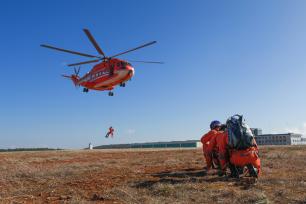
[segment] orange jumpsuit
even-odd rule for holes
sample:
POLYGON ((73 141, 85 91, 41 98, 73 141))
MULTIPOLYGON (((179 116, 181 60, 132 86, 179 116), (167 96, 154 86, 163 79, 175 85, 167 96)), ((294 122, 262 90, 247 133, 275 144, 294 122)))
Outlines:
POLYGON ((228 148, 227 150, 228 140, 228 135, 227 131, 223 131, 225 132, 221 132, 218 137, 217 136, 215 141, 216 143, 216 149, 218 153, 218 157, 221 168, 222 171, 225 172, 227 165, 229 161, 228 148))
POLYGON ((114 130, 112 127, 110 127, 108 132, 107 133, 105 137, 108 138, 110 134, 111 136, 112 138, 113 136, 114 132, 113 134, 114 130))
POLYGON ((253 165, 258 171, 258 176, 260 172, 260 160, 258 156, 258 150, 257 145, 255 140, 254 139, 255 144, 256 145, 245 150, 232 150, 234 149, 229 150, 227 149, 228 141, 228 134, 226 130, 223 134, 220 134, 220 136, 216 138, 216 144, 219 155, 219 160, 222 170, 225 171, 228 163, 230 160, 230 163, 236 166, 243 167, 249 164, 253 165))
POLYGON ((243 167, 247 165, 248 164, 250 164, 258 170, 257 174, 259 175, 261 171, 261 167, 260 160, 258 156, 258 148, 256 143, 255 141, 256 146, 248 148, 249 149, 243 150, 232 150, 231 153, 230 161, 233 165, 243 167))
POLYGON ((216 130, 210 130, 209 132, 202 136, 201 140, 203 147, 203 152, 206 162, 208 171, 211 168, 212 164, 212 152, 214 148, 215 142, 213 142, 217 136, 220 132, 216 130))

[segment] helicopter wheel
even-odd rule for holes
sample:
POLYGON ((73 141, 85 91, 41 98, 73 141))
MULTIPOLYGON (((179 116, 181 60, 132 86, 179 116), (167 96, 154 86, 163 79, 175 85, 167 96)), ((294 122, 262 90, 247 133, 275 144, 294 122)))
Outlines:
POLYGON ((108 94, 110 96, 114 96, 114 93, 110 91, 108 94))
POLYGON ((83 88, 83 92, 87 93, 89 91, 88 88, 83 88))
POLYGON ((126 84, 125 83, 121 83, 120 86, 121 87, 125 87, 126 84))

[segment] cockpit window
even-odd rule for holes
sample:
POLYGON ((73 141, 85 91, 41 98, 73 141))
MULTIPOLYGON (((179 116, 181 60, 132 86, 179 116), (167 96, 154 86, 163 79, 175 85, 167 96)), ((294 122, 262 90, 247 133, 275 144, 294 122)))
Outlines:
POLYGON ((127 66, 131 66, 131 64, 127 62, 122 62, 122 66, 125 66, 123 67, 127 66))

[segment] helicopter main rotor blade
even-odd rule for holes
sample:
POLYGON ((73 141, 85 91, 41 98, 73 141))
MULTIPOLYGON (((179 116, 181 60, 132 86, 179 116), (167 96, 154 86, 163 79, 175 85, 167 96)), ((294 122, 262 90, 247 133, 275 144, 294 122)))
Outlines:
POLYGON ((104 53, 101 48, 100 48, 98 44, 88 29, 83 29, 83 30, 87 36, 98 52, 99 54, 103 55, 104 59, 106 57, 104 53))
POLYGON ((120 55, 127 54, 125 53, 131 52, 144 47, 151 45, 157 42, 155 41, 151 41, 153 42, 150 42, 140 46, 126 51, 112 56, 110 58, 116 57, 120 55))
POLYGON ((55 47, 48 45, 42 44, 39 46, 43 47, 56 50, 69 53, 78 55, 92 58, 100 58, 97 56, 95 56, 87 54, 74 51, 60 48, 55 47))
POLYGON ((92 63, 100 61, 100 59, 95 59, 97 60, 93 60, 81 62, 72 64, 68 64, 68 66, 75 66, 79 65, 92 63))
POLYGON ((130 62, 143 63, 151 63, 160 64, 164 64, 164 62, 154 61, 141 61, 131 60, 127 60, 130 62))

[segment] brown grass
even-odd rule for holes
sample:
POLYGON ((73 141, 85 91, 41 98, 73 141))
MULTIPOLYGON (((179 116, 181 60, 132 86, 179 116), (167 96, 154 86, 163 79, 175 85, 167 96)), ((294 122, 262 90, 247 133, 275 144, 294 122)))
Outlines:
POLYGON ((238 181, 233 179, 220 178, 213 172, 206 175, 203 169, 204 165, 201 150, 162 150, 156 151, 144 150, 130 151, 132 150, 120 151, 97 150, 33 152, 0 153, 0 203, 150 203, 154 204, 165 203, 299 203, 306 203, 306 146, 279 147, 272 146, 260 148, 260 154, 263 168, 262 175, 255 185, 250 178, 244 178, 238 181))

